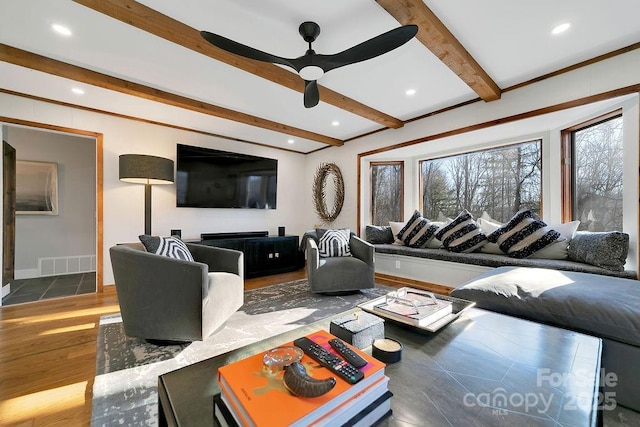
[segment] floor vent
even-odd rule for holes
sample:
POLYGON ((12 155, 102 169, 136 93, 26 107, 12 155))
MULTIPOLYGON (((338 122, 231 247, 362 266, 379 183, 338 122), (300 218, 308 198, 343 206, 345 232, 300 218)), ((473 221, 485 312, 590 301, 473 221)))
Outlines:
POLYGON ((38 269, 40 277, 46 276, 72 274, 91 272, 96 271, 96 255, 81 255, 79 256, 56 257, 44 258, 40 258, 38 262, 38 269))

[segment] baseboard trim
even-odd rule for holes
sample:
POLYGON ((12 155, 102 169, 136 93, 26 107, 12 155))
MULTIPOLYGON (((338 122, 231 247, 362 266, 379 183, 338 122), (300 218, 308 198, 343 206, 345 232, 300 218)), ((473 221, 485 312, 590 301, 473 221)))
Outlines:
POLYGON ((454 288, 449 286, 442 285, 396 276, 380 273, 375 273, 375 278, 378 283, 398 288, 408 286, 444 295, 449 295, 454 288))
POLYGON ((14 273, 14 278, 15 280, 28 279, 35 278, 39 277, 39 271, 36 267, 36 269, 27 269, 15 270, 14 273))

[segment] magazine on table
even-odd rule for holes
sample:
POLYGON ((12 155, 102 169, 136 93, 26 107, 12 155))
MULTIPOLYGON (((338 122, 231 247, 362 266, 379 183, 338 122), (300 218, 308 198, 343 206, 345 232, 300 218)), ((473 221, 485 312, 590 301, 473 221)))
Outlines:
POLYGON ((409 321, 414 324, 423 326, 428 325, 452 313, 452 302, 437 298, 433 293, 416 289, 404 287, 389 293, 385 296, 385 301, 374 306, 374 310, 382 311, 401 320, 409 321))

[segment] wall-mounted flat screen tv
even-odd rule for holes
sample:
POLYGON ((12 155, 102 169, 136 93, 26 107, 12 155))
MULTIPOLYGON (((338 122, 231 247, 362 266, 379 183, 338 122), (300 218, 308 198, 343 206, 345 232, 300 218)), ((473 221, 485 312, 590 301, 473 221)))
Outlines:
POLYGON ((239 208, 276 209, 277 177, 277 160, 249 155, 178 144, 177 149, 176 185, 177 207, 218 208, 239 208))

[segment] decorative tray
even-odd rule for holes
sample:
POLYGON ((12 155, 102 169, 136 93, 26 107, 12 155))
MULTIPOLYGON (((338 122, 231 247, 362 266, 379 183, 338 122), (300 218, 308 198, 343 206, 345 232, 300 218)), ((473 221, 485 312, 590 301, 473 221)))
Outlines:
POLYGON ((466 310, 476 305, 475 302, 438 294, 434 294, 437 299, 448 301, 452 302, 452 313, 425 326, 416 324, 408 320, 401 320, 396 317, 392 317, 383 311, 374 309, 374 306, 385 302, 387 296, 382 296, 364 303, 359 304, 358 307, 365 311, 380 317, 399 323, 405 324, 420 330, 431 332, 435 332, 455 320, 466 310))

